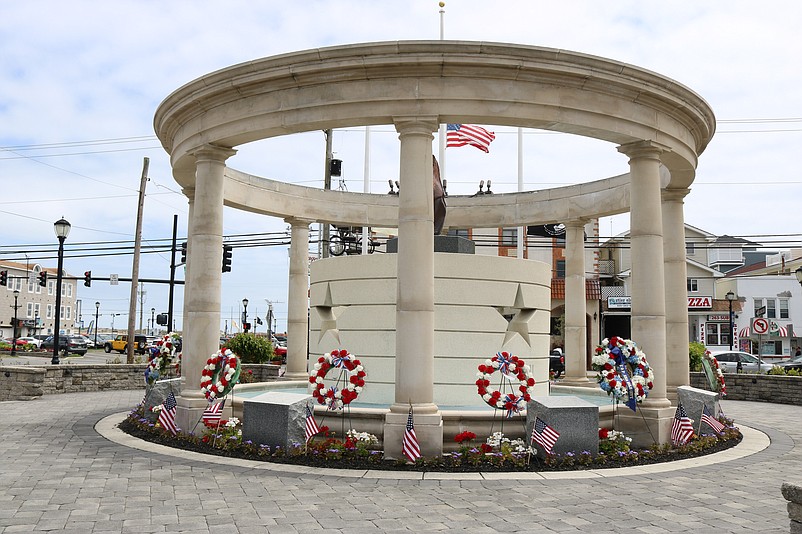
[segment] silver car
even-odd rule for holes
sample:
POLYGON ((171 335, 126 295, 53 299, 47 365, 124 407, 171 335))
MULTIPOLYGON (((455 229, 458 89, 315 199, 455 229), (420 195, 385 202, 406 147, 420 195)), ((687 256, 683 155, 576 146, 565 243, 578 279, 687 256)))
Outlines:
MULTIPOLYGON (((754 373, 758 372, 758 367, 759 361, 757 357, 751 354, 740 351, 721 351, 712 353, 718 362, 721 370, 725 373, 733 373, 737 372, 754 373)), ((774 366, 764 361, 760 365, 759 373, 766 373, 774 366)))

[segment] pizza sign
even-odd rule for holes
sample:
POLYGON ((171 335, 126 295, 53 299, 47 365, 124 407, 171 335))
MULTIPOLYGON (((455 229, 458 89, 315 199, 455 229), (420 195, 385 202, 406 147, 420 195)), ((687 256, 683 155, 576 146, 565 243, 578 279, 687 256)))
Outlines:
POLYGON ((708 309, 712 307, 712 297, 706 296, 701 297, 688 297, 688 309, 708 309))

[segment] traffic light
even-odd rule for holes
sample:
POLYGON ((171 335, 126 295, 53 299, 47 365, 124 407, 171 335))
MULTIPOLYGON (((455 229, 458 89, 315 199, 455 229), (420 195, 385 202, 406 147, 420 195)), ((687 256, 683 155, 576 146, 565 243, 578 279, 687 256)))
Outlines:
POLYGON ((187 252, 187 243, 186 241, 181 243, 181 259, 180 263, 182 264, 186 264, 187 252))
POLYGON ((47 272, 45 271, 40 271, 38 276, 39 280, 39 285, 43 287, 47 285, 47 272))
POLYGON ((0 271, 0 286, 7 286, 8 278, 8 274, 7 270, 2 270, 4 271, 0 271))
POLYGON ((232 247, 229 245, 223 245, 222 271, 223 272, 231 272, 232 252, 232 247))
POLYGON ((165 314, 161 313, 156 315, 156 323, 159 325, 164 326, 168 325, 168 314, 165 314))
POLYGON ((84 274, 84 285, 87 287, 91 287, 92 278, 92 274, 91 271, 86 271, 84 274))
POLYGON ((243 330, 246 334, 247 333, 250 331, 251 327, 251 323, 249 322, 244 322, 243 325, 243 330))

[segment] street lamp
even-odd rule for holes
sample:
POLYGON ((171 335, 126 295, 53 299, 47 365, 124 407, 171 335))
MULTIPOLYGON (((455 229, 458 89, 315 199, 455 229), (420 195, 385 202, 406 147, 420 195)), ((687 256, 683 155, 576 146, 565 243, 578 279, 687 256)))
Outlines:
POLYGON ((243 315, 243 331, 246 333, 250 330, 246 327, 248 326, 247 319, 247 308, 249 301, 246 297, 242 301, 242 303, 244 308, 243 315))
POLYGON ((96 300, 95 304, 96 308, 95 326, 94 347, 97 348, 98 327, 99 325, 99 312, 100 302, 96 300))
POLYGON ((15 357, 16 353, 17 329, 18 317, 17 319, 18 302, 19 290, 15 289, 13 293, 14 295, 14 306, 13 331, 12 336, 11 357, 15 357))
POLYGON ((150 335, 155 335, 155 308, 151 308, 151 319, 150 323, 151 327, 150 335))
POLYGON ((60 321, 61 299, 61 290, 63 275, 63 265, 64 243, 69 234, 71 226, 63 217, 54 223, 54 227, 55 233, 59 241, 57 274, 56 283, 56 298, 55 309, 54 334, 53 355, 50 363, 56 365, 59 363, 58 353, 60 348, 60 321))
POLYGON ((728 301, 729 309, 729 348, 731 352, 733 349, 733 331, 734 327, 733 322, 733 318, 732 304, 736 297, 733 291, 729 291, 725 296, 726 300, 728 301))
POLYGON ((112 337, 115 333, 114 324, 114 321, 115 317, 121 315, 121 313, 112 313, 111 315, 111 319, 112 337))

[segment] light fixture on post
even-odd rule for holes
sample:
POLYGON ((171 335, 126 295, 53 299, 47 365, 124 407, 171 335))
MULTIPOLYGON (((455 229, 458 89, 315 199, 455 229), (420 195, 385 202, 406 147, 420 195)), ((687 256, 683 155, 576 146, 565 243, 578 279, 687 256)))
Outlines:
POLYGON ((16 355, 17 336, 18 330, 17 331, 18 323, 17 311, 19 307, 18 302, 19 290, 15 289, 13 293, 14 297, 14 305, 13 307, 14 311, 12 335, 11 353, 11 357, 15 357, 16 355))
POLYGON ((733 346, 734 328, 733 317, 732 304, 735 299, 736 301, 736 295, 731 290, 724 296, 728 302, 729 310, 729 316, 728 314, 729 322, 729 348, 731 352, 733 350, 733 346))
POLYGON ((51 363, 55 365, 60 364, 58 355, 60 347, 60 321, 61 299, 61 289, 63 277, 63 264, 64 242, 70 233, 71 225, 63 217, 54 223, 54 230, 59 242, 56 287, 56 298, 54 318, 54 334, 53 353, 51 363))
POLYGON ((246 297, 242 300, 243 308, 244 308, 242 321, 243 323, 243 331, 248 334, 249 329, 249 325, 247 321, 247 308, 249 301, 246 297))
POLYGON ((97 348, 97 344, 99 320, 99 312, 100 302, 96 300, 95 304, 96 308, 95 327, 94 343, 94 347, 97 348))
POLYGON ((155 319, 155 308, 151 308, 151 319, 150 323, 151 327, 150 335, 155 335, 156 326, 155 319))

